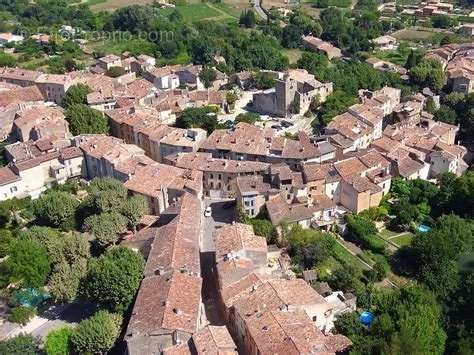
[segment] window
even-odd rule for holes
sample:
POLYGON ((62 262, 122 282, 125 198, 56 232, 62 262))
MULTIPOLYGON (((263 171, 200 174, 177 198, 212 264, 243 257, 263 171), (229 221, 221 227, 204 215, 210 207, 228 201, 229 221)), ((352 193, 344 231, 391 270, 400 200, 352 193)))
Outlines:
POLYGON ((11 194, 12 193, 17 192, 17 190, 18 190, 16 186, 12 186, 10 189, 11 194))
POLYGON ((221 180, 222 179, 222 175, 220 174, 218 174, 218 179, 221 180))
POLYGON ((214 178, 213 174, 210 174, 210 178, 213 179, 214 178))

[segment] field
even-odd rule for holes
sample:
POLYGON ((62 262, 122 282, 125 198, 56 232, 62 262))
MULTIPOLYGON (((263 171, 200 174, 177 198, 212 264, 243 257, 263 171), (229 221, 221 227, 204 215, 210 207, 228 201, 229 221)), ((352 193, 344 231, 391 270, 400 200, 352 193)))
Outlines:
POLYGON ((144 5, 153 3, 153 0, 134 0, 133 2, 129 0, 88 0, 84 1, 90 5, 93 12, 108 11, 113 11, 119 8, 131 5, 144 5))
POLYGON ((421 41, 430 39, 434 35, 436 35, 431 31, 427 30, 415 29, 402 29, 392 34, 392 36, 398 39, 398 40, 417 41, 421 41))
MULTIPOLYGON (((206 3, 196 0, 189 0, 186 5, 180 5, 173 8, 164 8, 160 11, 165 15, 177 10, 182 14, 184 21, 191 22, 206 20, 221 21, 234 21, 238 19, 242 10, 249 7, 248 1, 238 0, 228 0, 221 3, 211 4, 213 3, 206 3)), ((113 11, 119 8, 131 5, 133 4, 144 5, 153 3, 153 0, 136 0, 132 2, 129 0, 83 0, 83 2, 88 3, 91 7, 92 11, 96 12, 103 11, 113 11)))
POLYGON ((382 51, 375 51, 374 56, 380 59, 391 62, 392 63, 403 66, 406 62, 410 51, 410 49, 402 51, 398 50, 382 51))
POLYGON ((310 1, 311 4, 318 8, 337 7, 342 8, 346 8, 350 7, 352 3, 351 0, 314 0, 310 1))

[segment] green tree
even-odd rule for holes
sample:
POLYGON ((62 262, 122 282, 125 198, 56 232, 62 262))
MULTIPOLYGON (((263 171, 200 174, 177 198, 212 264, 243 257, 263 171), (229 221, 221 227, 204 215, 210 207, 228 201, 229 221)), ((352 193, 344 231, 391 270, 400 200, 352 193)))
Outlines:
POLYGON ((406 61, 405 66, 406 69, 410 69, 414 67, 421 61, 422 57, 423 56, 421 52, 417 50, 411 49, 406 61))
POLYGON ((390 270, 390 267, 385 257, 381 256, 377 256, 376 262, 373 266, 373 270, 375 271, 376 279, 376 281, 382 281, 388 274, 390 270))
POLYGON ((307 269, 314 267, 318 263, 322 262, 330 256, 335 244, 335 240, 328 235, 316 230, 308 229, 303 229, 297 225, 292 227, 288 236, 289 252, 293 260, 304 268, 307 269))
POLYGON ((274 234, 274 228, 272 224, 269 220, 265 219, 257 218, 253 218, 255 219, 250 219, 250 223, 252 226, 255 234, 262 237, 265 237, 268 243, 272 241, 274 234))
POLYGON ((82 84, 75 84, 77 85, 72 85, 66 92, 63 101, 63 105, 66 109, 67 108, 76 104, 86 104, 87 102, 87 95, 93 91, 86 85, 82 84))
POLYGON ((0 67, 15 67, 17 63, 16 59, 8 53, 0 52, 0 67))
POLYGON ((430 18, 431 20, 432 26, 435 28, 441 28, 446 29, 456 25, 457 24, 457 20, 456 20, 450 16, 446 15, 435 15, 430 18))
POLYGON ((86 259, 70 264, 66 262, 61 262, 55 265, 48 281, 48 289, 53 298, 57 301, 71 302, 75 300, 79 292, 81 282, 87 273, 87 261, 86 259))
POLYGON ((251 28, 255 27, 256 22, 255 13, 251 10, 245 10, 240 14, 239 24, 242 25, 247 28, 251 28))
POLYGON ((92 209, 93 213, 113 212, 119 210, 127 197, 127 191, 119 180, 112 178, 94 178, 91 182, 88 188, 89 196, 87 203, 92 209))
POLYGON ((437 109, 436 105, 433 98, 431 97, 429 97, 426 102, 425 105, 425 110, 430 113, 433 114, 434 114, 437 109))
POLYGON ((77 353, 84 354, 105 354, 113 345, 119 335, 122 321, 122 317, 118 314, 110 313, 101 309, 91 317, 80 322, 76 329, 72 332, 71 340, 73 348, 77 353))
POLYGON ((420 287, 413 286, 402 289, 401 302, 397 310, 399 328, 404 340, 411 339, 412 343, 411 347, 415 349, 420 349, 414 353, 427 354, 443 354, 446 340, 446 335, 441 325, 441 309, 433 295, 420 287))
POLYGON ((289 24, 283 28, 282 37, 282 45, 286 48, 296 48, 300 46, 302 41, 302 32, 298 26, 291 24, 289 24))
POLYGON ((148 206, 145 198, 141 195, 134 195, 126 200, 121 207, 120 213, 126 218, 128 225, 129 229, 134 229, 140 220, 146 213, 148 210, 148 206))
POLYGON ((70 130, 73 135, 88 134, 107 134, 109 131, 109 124, 107 120, 102 113, 87 106, 83 104, 73 104, 66 109, 65 114, 66 120, 68 121, 70 130))
POLYGON ((373 222, 366 218, 358 215, 353 215, 347 214, 345 217, 347 223, 347 227, 352 236, 359 240, 365 247, 377 253, 385 253, 385 243, 380 239, 376 236, 377 232, 377 228, 373 222))
POLYGON ((105 74, 106 75, 113 78, 117 78, 125 74, 126 74, 126 72, 124 68, 120 66, 113 66, 108 69, 105 74))
POLYGON ((217 110, 215 107, 207 106, 203 106, 205 107, 187 108, 178 116, 176 122, 176 126, 182 128, 188 128, 195 127, 205 129, 209 134, 219 127, 219 125, 216 114, 217 110))
POLYGON ((308 72, 316 75, 320 70, 327 67, 329 62, 327 56, 318 53, 310 52, 303 52, 302 56, 297 62, 297 67, 299 68, 306 69, 308 72))
POLYGON ((226 95, 226 101, 229 105, 233 106, 235 103, 239 98, 235 91, 228 91, 226 95))
POLYGON ((327 99, 316 111, 317 117, 312 123, 313 127, 316 131, 320 130, 324 127, 336 116, 346 111, 349 106, 353 105, 356 101, 355 97, 344 92, 339 90, 337 90, 330 95, 327 99))
POLYGON ((437 91, 441 90, 445 83, 445 75, 442 67, 440 62, 436 60, 432 59, 423 59, 415 66, 410 69, 410 76, 413 82, 418 85, 423 86, 427 86, 437 91))
POLYGON ((210 88, 215 80, 216 80, 217 75, 216 71, 212 68, 208 67, 204 67, 201 72, 200 71, 199 77, 203 83, 205 88, 210 88))
POLYGON ((449 107, 444 105, 441 105, 439 109, 435 112, 434 113, 435 120, 443 122, 450 124, 455 125, 457 121, 457 118, 456 111, 449 107))
POLYGON ((13 282, 22 287, 39 287, 43 286, 50 271, 50 265, 46 248, 38 242, 25 238, 18 238, 12 245, 10 254, 6 261, 1 264, 2 274, 3 276, 8 278, 7 282, 13 282))
POLYGON ((74 197, 67 193, 59 191, 51 191, 42 195, 32 203, 33 213, 36 218, 38 223, 59 228, 70 229, 75 226, 75 215, 79 202, 74 197))
POLYGON ((458 263, 462 254, 473 250, 473 224, 455 215, 449 215, 439 218, 436 224, 430 232, 418 234, 412 241, 411 245, 414 252, 414 259, 417 264, 417 276, 422 281, 437 295, 441 297, 446 297, 451 290, 455 289, 459 279, 458 263))
POLYGON ((140 31, 146 31, 151 29, 152 22, 154 21, 153 8, 147 7, 148 6, 131 5, 119 9, 114 12, 110 19, 110 26, 114 29, 124 31, 128 31, 132 33, 132 34, 136 34, 140 31))
POLYGON ((47 355, 69 355, 72 350, 72 342, 71 340, 73 332, 73 329, 69 327, 63 327, 49 332, 46 338, 44 347, 47 355))
POLYGON ((0 258, 2 258, 9 254, 11 246, 14 240, 14 238, 11 231, 7 229, 0 229, 0 258))
POLYGON ((271 88, 275 86, 275 78, 271 75, 264 72, 258 72, 253 76, 252 81, 252 86, 253 86, 258 89, 263 90, 271 88))
POLYGON ((10 322, 17 323, 24 326, 25 325, 35 316, 36 312, 35 308, 24 306, 19 306, 12 309, 8 319, 10 322))
POLYGON ((22 238, 27 238, 31 240, 39 243, 45 247, 48 254, 48 258, 50 261, 50 263, 55 263, 60 261, 62 257, 61 255, 63 250, 61 233, 57 230, 49 227, 41 226, 33 226, 26 230, 21 231, 19 235, 22 238))
POLYGON ((4 205, 0 205, 0 228, 3 228, 8 227, 12 220, 12 213, 8 207, 4 205))
POLYGON ((251 112, 247 112, 245 113, 241 113, 237 115, 234 122, 236 123, 243 122, 250 124, 255 124, 259 119, 260 121, 260 115, 257 113, 251 112))
POLYGON ((123 247, 117 247, 107 251, 96 260, 91 261, 89 271, 84 286, 84 292, 88 299, 92 301, 97 302, 102 306, 110 310, 118 312, 123 312, 128 308, 134 297, 140 283, 143 274, 144 266, 144 261, 142 255, 123 247))
POLYGON ((406 181, 400 177, 394 177, 392 180, 390 193, 396 198, 408 198, 411 193, 411 185, 406 181))
POLYGON ((118 234, 125 232, 127 228, 127 220, 124 216, 119 213, 115 212, 107 212, 96 215, 92 215, 88 217, 84 220, 83 229, 88 232, 94 235, 98 244, 103 247, 116 242, 118 239, 118 234))
POLYGON ((0 341, 0 354, 11 355, 36 355, 38 352, 38 345, 36 339, 31 335, 27 335, 21 334, 7 340, 0 341))

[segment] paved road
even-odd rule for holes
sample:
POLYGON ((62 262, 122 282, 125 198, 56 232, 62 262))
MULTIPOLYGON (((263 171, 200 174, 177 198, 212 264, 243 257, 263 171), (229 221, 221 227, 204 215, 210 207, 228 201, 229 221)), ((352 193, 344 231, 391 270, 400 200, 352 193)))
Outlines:
POLYGON ((20 326, 16 324, 7 321, 2 324, 2 331, 0 335, 1 339, 13 337, 19 334, 24 333, 30 334, 36 337, 45 338, 50 331, 66 326, 73 326, 80 322, 83 319, 88 317, 93 314, 96 309, 96 307, 90 304, 73 303, 68 305, 54 305, 44 310, 40 310, 38 316, 36 316, 24 326, 20 326))
POLYGON ((215 251, 213 236, 214 231, 219 228, 226 224, 230 224, 236 220, 234 208, 224 208, 227 203, 232 200, 214 200, 206 199, 204 202, 205 207, 211 206, 212 210, 212 217, 204 217, 203 223, 204 229, 202 239, 201 251, 204 252, 215 251))
POLYGON ((212 209, 212 217, 203 217, 203 230, 201 242, 201 275, 203 279, 202 297, 205 308, 206 317, 208 322, 213 325, 223 325, 225 324, 223 315, 219 313, 217 305, 217 289, 215 263, 215 246, 213 238, 213 234, 215 230, 221 227, 225 224, 232 223, 235 219, 233 208, 224 208, 224 205, 230 200, 214 200, 206 199, 204 202, 204 208, 210 206, 212 209))
POLYGON ((252 0, 253 6, 256 12, 260 17, 266 21, 267 21, 268 18, 266 13, 263 10, 261 6, 261 0, 252 0))

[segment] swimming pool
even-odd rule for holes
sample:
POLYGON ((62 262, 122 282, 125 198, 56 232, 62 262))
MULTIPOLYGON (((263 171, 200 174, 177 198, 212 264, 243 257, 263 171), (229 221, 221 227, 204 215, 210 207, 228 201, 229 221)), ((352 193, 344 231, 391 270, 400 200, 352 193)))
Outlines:
POLYGON ((417 230, 420 232, 425 233, 430 231, 431 229, 431 227, 425 225, 421 225, 419 226, 418 226, 417 230))

